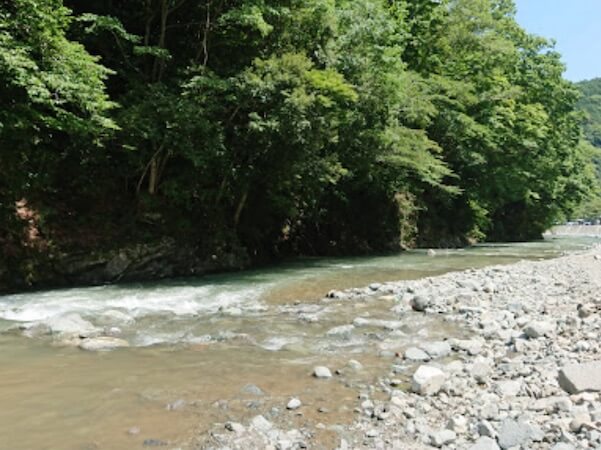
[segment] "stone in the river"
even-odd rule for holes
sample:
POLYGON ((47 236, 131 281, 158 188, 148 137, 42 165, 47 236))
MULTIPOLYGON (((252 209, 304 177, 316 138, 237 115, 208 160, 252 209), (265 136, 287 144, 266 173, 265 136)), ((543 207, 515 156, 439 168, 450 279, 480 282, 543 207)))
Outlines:
POLYGON ((448 356, 451 352, 451 347, 449 343, 444 341, 437 341, 433 342, 428 342, 420 345, 420 348, 426 352, 432 359, 440 358, 448 356))
POLYGON ((78 314, 73 313, 61 316, 53 317, 46 320, 45 323, 54 333, 75 334, 84 337, 91 336, 98 333, 99 329, 95 327, 92 323, 81 318, 82 317, 78 314))
POLYGON ((187 404, 186 400, 181 399, 179 399, 175 401, 168 404, 167 403, 166 409, 170 411, 175 411, 184 409, 187 404))
POLYGON ((404 358, 411 361, 427 361, 431 358, 430 357, 426 352, 416 347, 409 347, 404 353, 404 358))
POLYGON ((422 395, 434 395, 441 389, 446 379, 445 373, 436 367, 425 365, 421 365, 413 375, 411 387, 413 391, 422 395))
POLYGON ((331 378, 332 376, 331 370, 324 366, 316 366, 313 370, 313 375, 314 377, 324 379, 331 378))
POLYGON ((435 447, 440 448, 447 444, 454 442, 456 440, 457 436, 455 432, 451 430, 445 429, 447 430, 443 430, 435 432, 430 435, 431 444, 435 447))
POLYGON ((559 372, 558 380, 561 387, 567 392, 571 394, 576 394, 581 392, 590 391, 596 392, 601 391, 601 361, 595 361, 581 364, 574 364, 563 367, 559 372))
POLYGON ((158 439, 145 439, 143 442, 143 446, 146 447, 160 447, 169 446, 168 442, 163 441, 158 439))
POLYGON ((499 450, 499 446, 495 440, 489 437, 480 437, 472 446, 468 447, 468 450, 499 450))
POLYGON ((555 328, 554 325, 550 323, 542 321, 534 321, 529 323, 525 326, 523 330, 525 334, 529 338, 534 339, 551 335, 555 328))
POLYGON ((43 323, 37 323, 32 325, 25 328, 23 332, 23 335, 29 338, 39 338, 45 335, 51 334, 52 330, 47 324, 43 323))
POLYGON ((527 445, 533 440, 540 439, 539 433, 536 429, 526 422, 513 420, 514 419, 506 419, 501 423, 498 435, 498 444, 503 449, 508 449, 514 447, 527 445))
POLYGON ((302 405, 302 403, 300 399, 296 398, 292 398, 287 404, 287 409, 291 410, 295 410, 301 407, 302 405))
POLYGON ((235 422, 226 422, 225 427, 228 431, 232 431, 238 435, 244 434, 246 430, 246 429, 242 424, 235 422))
POLYGON ((350 324, 349 325, 345 325, 339 326, 332 328, 326 332, 326 336, 330 336, 346 338, 348 339, 351 335, 355 327, 354 325, 350 324))
POLYGON ((363 368, 363 366, 359 361, 355 360, 349 360, 347 364, 348 367, 356 371, 362 370, 363 368))
POLYGON ((79 344, 79 347, 84 350, 91 351, 107 351, 119 348, 129 347, 129 343, 125 340, 119 338, 111 337, 105 337, 100 337, 83 339, 79 344))
POLYGON ((253 384, 246 384, 241 390, 243 393, 256 396, 261 396, 265 395, 264 391, 257 386, 253 384))
POLYGON ((411 299, 410 304, 411 306, 414 311, 422 312, 426 310, 430 303, 430 299, 424 296, 418 295, 411 299))

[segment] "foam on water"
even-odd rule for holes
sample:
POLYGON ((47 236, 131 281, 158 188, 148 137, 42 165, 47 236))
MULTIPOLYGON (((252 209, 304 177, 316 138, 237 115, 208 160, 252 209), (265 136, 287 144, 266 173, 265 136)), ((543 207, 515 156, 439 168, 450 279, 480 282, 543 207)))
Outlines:
POLYGON ((117 310, 136 319, 152 315, 203 316, 217 313, 220 308, 237 307, 243 310, 257 311, 261 309, 260 296, 270 285, 230 286, 211 285, 197 286, 168 286, 152 288, 135 287, 104 287, 100 288, 59 290, 40 293, 22 294, 0 297, 0 319, 17 322, 42 322, 51 318, 73 313, 86 317, 94 318, 112 310, 117 310))

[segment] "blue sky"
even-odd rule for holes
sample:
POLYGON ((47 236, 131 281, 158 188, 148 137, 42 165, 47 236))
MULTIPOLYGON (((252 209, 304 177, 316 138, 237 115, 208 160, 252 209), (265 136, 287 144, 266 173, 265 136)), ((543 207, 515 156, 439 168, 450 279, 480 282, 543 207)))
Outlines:
POLYGON ((516 0, 518 11, 517 19, 522 26, 531 33, 546 37, 555 39, 557 43, 556 48, 562 54, 564 63, 568 66, 564 77, 572 81, 579 81, 597 77, 601 77, 601 0, 516 0))

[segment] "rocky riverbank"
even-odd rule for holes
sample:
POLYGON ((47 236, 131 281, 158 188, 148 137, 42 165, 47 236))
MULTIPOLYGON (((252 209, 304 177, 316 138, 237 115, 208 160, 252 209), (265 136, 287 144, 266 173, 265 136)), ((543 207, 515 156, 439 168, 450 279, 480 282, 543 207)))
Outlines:
MULTIPOLYGON (((331 333, 348 333, 368 325, 387 331, 379 337, 380 357, 389 360, 389 370, 372 383, 357 385, 356 418, 352 424, 327 425, 307 423, 300 427, 292 427, 292 419, 307 414, 301 398, 293 398, 276 413, 258 415, 244 423, 235 421, 217 424, 193 443, 194 448, 237 449, 260 448, 288 449, 305 448, 340 448, 411 449, 434 448, 484 450, 505 449, 546 449, 563 450, 601 447, 601 248, 555 259, 458 272, 412 281, 378 284, 361 289, 330 292, 323 302, 358 302, 375 297, 394 301, 388 321, 360 317, 331 333), (411 347, 394 348, 403 332, 399 324, 408 320, 419 320, 425 315, 437 316, 464 331, 462 336, 450 334, 446 339, 433 341, 426 336, 411 347), (335 437, 329 443, 319 438, 325 432, 335 437)), ((315 383, 348 383, 347 372, 363 370, 361 361, 351 360, 346 367, 315 368, 315 383)))

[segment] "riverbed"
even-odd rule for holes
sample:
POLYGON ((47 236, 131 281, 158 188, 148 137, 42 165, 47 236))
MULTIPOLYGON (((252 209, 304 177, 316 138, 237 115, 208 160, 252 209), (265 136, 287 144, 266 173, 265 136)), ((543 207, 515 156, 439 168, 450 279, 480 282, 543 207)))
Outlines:
POLYGON ((192 448, 193 438, 211 429, 214 424, 232 420, 244 422, 260 414, 275 420, 284 416, 293 427, 319 429, 314 441, 325 448, 337 445, 331 426, 353 423, 358 390, 373 383, 391 362, 383 356, 401 351, 421 340, 463 335, 465 331, 435 316, 390 317, 396 300, 384 293, 353 302, 337 301, 333 291, 329 302, 322 299, 330 291, 372 285, 393 280, 417 279, 453 271, 510 263, 525 259, 545 259, 592 245, 594 238, 551 238, 545 241, 523 244, 484 245, 462 250, 437 250, 433 257, 423 250, 382 257, 335 259, 311 259, 259 270, 194 279, 176 280, 154 284, 136 284, 48 291, 0 297, 0 403, 0 449, 77 449, 192 448), (93 327, 92 334, 112 335, 129 345, 112 351, 91 352, 80 349, 71 337, 55 332, 27 333, 37 326, 74 314, 93 327), (325 365, 345 372, 343 384, 335 379, 317 380, 310 375, 315 365, 325 365), (302 415, 285 409, 290 397, 301 397, 304 404, 302 415), (348 360, 360 361, 364 370, 351 371, 348 360), (353 323, 358 324, 351 329, 340 328, 353 323))

